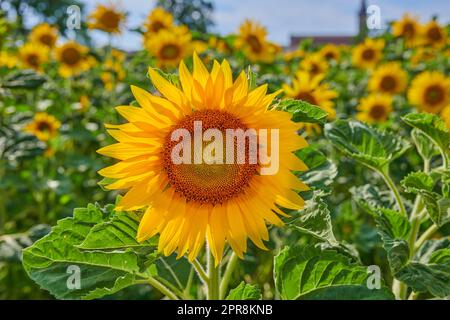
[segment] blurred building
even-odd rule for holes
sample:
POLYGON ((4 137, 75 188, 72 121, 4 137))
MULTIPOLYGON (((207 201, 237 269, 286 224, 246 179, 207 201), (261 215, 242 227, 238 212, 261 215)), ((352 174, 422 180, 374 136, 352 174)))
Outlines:
POLYGON ((300 43, 304 40, 311 39, 314 44, 319 45, 326 44, 330 43, 339 45, 340 44, 350 44, 356 41, 365 37, 368 31, 366 22, 367 20, 367 6, 365 0, 361 0, 360 8, 357 12, 358 30, 358 34, 354 35, 307 35, 301 36, 295 35, 291 35, 290 40, 290 44, 287 49, 292 50, 296 49, 300 43))

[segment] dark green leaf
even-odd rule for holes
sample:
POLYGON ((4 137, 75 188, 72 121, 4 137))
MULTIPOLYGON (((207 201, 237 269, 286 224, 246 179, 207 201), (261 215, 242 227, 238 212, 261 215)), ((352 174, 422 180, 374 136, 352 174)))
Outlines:
POLYGON ((276 108, 288 112, 292 114, 292 120, 295 122, 301 122, 312 123, 325 124, 328 114, 322 109, 307 102, 299 100, 287 99, 280 101, 276 108))

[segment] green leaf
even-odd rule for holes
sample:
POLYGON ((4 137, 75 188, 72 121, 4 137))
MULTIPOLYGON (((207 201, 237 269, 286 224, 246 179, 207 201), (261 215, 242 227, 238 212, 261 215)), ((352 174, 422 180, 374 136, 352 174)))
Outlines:
POLYGON ((416 254, 411 262, 394 274, 395 277, 409 286, 416 292, 429 292, 435 296, 440 297, 445 297, 450 295, 450 240, 447 238, 436 240, 428 240, 424 243, 416 254))
POLYGON ((418 172, 413 172, 409 174, 401 181, 401 185, 402 185, 406 192, 418 194, 421 190, 432 191, 435 181, 431 176, 423 172, 418 172))
POLYGON ((426 264, 415 262, 411 262, 396 273, 395 277, 409 286, 416 292, 429 292, 433 295, 439 297, 445 297, 450 295, 450 261, 449 254, 447 251, 445 258, 437 263, 430 261, 430 263, 426 264))
POLYGON ((360 122, 352 120, 338 120, 325 125, 325 136, 332 142, 335 147, 348 156, 365 165, 374 169, 381 169, 387 166, 390 162, 399 157, 410 147, 410 144, 405 140, 391 133, 380 131, 360 122))
POLYGON ((9 75, 0 83, 0 87, 4 88, 13 89, 35 89, 41 85, 46 82, 46 78, 44 76, 37 73, 31 70, 23 70, 16 72, 9 75))
POLYGON ((27 247, 31 245, 40 238, 46 235, 50 231, 50 227, 46 225, 40 224, 32 227, 27 232, 16 234, 8 234, 0 235, 0 262, 7 261, 20 262, 22 257, 22 250, 27 247))
POLYGON ((421 190, 420 193, 423 199, 426 208, 429 215, 431 219, 436 225, 440 227, 449 222, 450 222, 450 198, 444 197, 434 192, 430 192, 425 190, 421 190))
POLYGON ((297 122, 315 123, 320 124, 325 124, 328 114, 322 109, 307 102, 299 100, 289 99, 284 99, 278 103, 277 108, 281 110, 286 111, 292 114, 292 121, 297 122))
POLYGON ((261 292, 258 286, 256 285, 245 284, 243 280, 237 287, 231 290, 226 298, 226 300, 260 300, 262 297, 261 292))
POLYGON ((429 160, 434 156, 439 154, 439 150, 435 144, 421 131, 417 129, 414 129, 411 131, 411 135, 418 152, 421 156, 423 159, 427 159, 429 160))
POLYGON ((377 224, 378 230, 383 242, 383 246, 386 251, 390 267, 393 273, 397 272, 400 269, 408 262, 410 254, 409 246, 407 240, 411 227, 408 219, 396 211, 384 208, 377 208, 376 211, 379 215, 375 219, 377 224))
POLYGON ((104 250, 121 249, 130 247, 135 248, 157 246, 156 238, 139 243, 136 239, 136 232, 138 228, 140 220, 136 213, 128 212, 116 212, 110 220, 96 225, 91 229, 82 243, 77 247, 81 249, 93 250, 100 249, 104 250))
POLYGON ((312 246, 302 246, 298 247, 286 247, 275 257, 274 264, 274 269, 275 285, 282 299, 392 299, 393 295, 387 288, 383 287, 380 289, 369 289, 367 285, 367 281, 369 277, 368 270, 366 267, 352 263, 348 257, 340 254, 333 250, 321 250, 312 246))
POLYGON ((334 249, 350 257, 356 261, 359 261, 359 256, 357 251, 351 246, 347 244, 338 242, 334 234, 331 219, 331 215, 327 205, 324 201, 320 192, 316 192, 311 200, 308 200, 305 208, 298 214, 298 218, 289 223, 290 227, 298 231, 311 236, 324 243, 320 244, 323 248, 334 249))
POLYGON ((367 184, 365 185, 351 188, 350 191, 352 195, 352 200, 356 202, 360 206, 369 213, 373 213, 374 210, 371 208, 376 208, 380 207, 391 208, 395 206, 396 204, 391 192, 389 191, 382 191, 377 187, 371 184, 367 184))
POLYGON ((450 134, 443 120, 437 115, 426 113, 411 113, 401 118, 407 123, 407 124, 420 131, 435 143, 442 153, 449 153, 450 134))
POLYGON ((97 206, 91 204, 84 208, 75 209, 73 217, 60 220, 56 226, 52 228, 51 233, 23 251, 23 264, 27 273, 36 283, 59 299, 75 299, 95 297, 99 297, 100 292, 114 292, 123 286, 125 282, 130 285, 135 283, 139 279, 146 279, 151 275, 144 265, 145 260, 143 256, 128 249, 108 252, 100 251, 83 250, 78 247, 85 239, 95 225, 102 224, 108 221, 112 214, 112 205, 103 210, 97 206), (79 270, 80 287, 68 285, 73 268, 79 270))
POLYGON ((337 166, 332 162, 321 152, 312 146, 309 146, 296 152, 296 155, 308 166, 308 170, 298 173, 299 178, 312 189, 320 189, 322 190, 331 185, 338 173, 337 166))

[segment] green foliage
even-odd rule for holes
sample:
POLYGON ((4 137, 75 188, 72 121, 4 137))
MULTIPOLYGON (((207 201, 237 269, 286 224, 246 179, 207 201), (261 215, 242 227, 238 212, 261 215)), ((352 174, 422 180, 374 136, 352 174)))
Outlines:
POLYGON ((246 284, 243 280, 237 287, 231 290, 226 298, 226 300, 259 300, 262 298, 260 290, 258 286, 254 285, 246 284))
POLYGON ((387 166, 390 162, 399 157, 410 147, 409 142, 391 133, 380 131, 360 122, 349 120, 339 120, 325 125, 325 135, 335 147, 348 156, 371 168, 377 169, 381 169, 387 166))
POLYGON ((316 123, 321 124, 325 124, 327 117, 327 113, 322 109, 307 102, 299 100, 289 99, 285 99, 281 101, 276 105, 276 109, 282 110, 288 112, 292 114, 292 121, 297 122, 316 123))
POLYGON ((7 89, 24 89, 33 90, 44 84, 47 80, 46 77, 31 70, 22 70, 10 74, 6 77, 0 81, 0 91, 2 88, 7 89))
POLYGON ((392 299, 393 297, 389 290, 384 287, 380 289, 369 289, 367 285, 368 275, 366 267, 352 263, 349 258, 340 254, 333 250, 321 250, 312 246, 304 246, 300 247, 286 247, 275 257, 274 268, 274 274, 276 287, 282 299, 303 299, 307 300, 324 299, 333 299, 337 300, 356 299, 360 300, 373 299, 392 299))

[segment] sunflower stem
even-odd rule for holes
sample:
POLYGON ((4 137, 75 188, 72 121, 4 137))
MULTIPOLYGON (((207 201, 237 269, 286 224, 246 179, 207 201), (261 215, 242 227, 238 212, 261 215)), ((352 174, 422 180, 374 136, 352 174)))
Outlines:
POLYGON ((208 300, 218 300, 219 298, 220 273, 219 266, 216 267, 214 257, 210 248, 208 244, 207 247, 207 254, 208 274, 207 297, 208 300))
POLYGON ((209 281, 208 276, 204 270, 204 269, 200 263, 197 259, 192 260, 194 261, 190 261, 191 265, 193 266, 201 281, 207 286, 209 281))
POLYGON ((220 299, 224 299, 227 292, 228 287, 231 276, 236 266, 238 261, 238 257, 233 250, 230 257, 221 282, 220 287, 220 296, 219 294, 220 299))
POLYGON ((414 252, 417 252, 426 240, 427 240, 440 228, 435 224, 434 224, 428 228, 419 238, 415 243, 414 250, 414 252))
POLYGON ((154 278, 152 277, 151 277, 147 279, 148 284, 149 284, 153 287, 172 300, 179 300, 178 296, 168 288, 160 282, 154 278))
POLYGON ((390 176, 388 167, 378 170, 378 171, 394 195, 395 198, 401 214, 407 217, 407 212, 402 200, 398 189, 393 181, 390 176))

